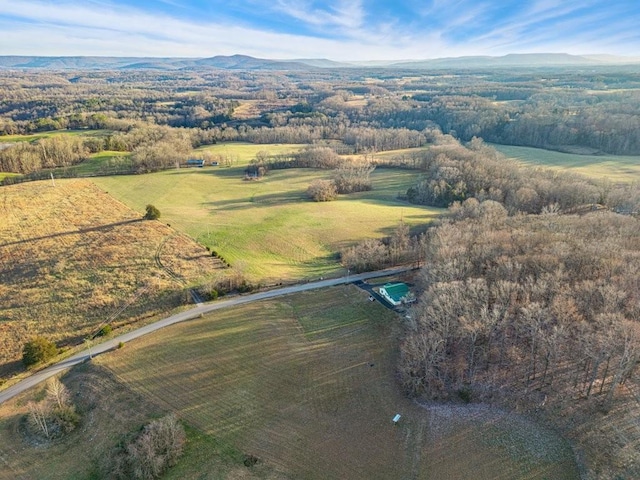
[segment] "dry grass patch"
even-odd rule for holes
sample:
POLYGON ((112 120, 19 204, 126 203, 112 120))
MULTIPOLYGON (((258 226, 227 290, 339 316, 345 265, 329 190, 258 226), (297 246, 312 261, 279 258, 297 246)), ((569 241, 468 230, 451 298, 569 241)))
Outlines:
POLYGON ((210 256, 204 248, 166 225, 156 221, 141 221, 142 214, 134 211, 114 199, 90 182, 81 180, 57 181, 54 188, 51 182, 36 182, 0 188, 0 343, 0 374, 16 368, 22 345, 33 336, 42 335, 62 345, 72 344, 93 333, 104 323, 122 324, 172 308, 182 302, 184 283, 191 283, 210 278, 223 271, 220 262, 210 256), (170 269, 181 283, 167 273, 170 269))
POLYGON ((70 392, 81 418, 78 428, 59 441, 37 446, 32 444, 24 434, 22 423, 28 412, 27 401, 43 394, 44 385, 36 387, 17 398, 0 406, 0 480, 30 479, 55 480, 103 478, 100 472, 108 467, 108 458, 119 442, 153 418, 161 416, 164 412, 140 395, 125 388, 106 370, 85 365, 75 369, 62 380, 70 392))
POLYGON ((235 108, 232 116, 234 119, 243 120, 260 117, 264 113, 266 113, 281 109, 285 109, 294 105, 294 102, 289 100, 272 99, 270 100, 241 100, 239 106, 235 108))
POLYGON ((423 428, 422 435, 427 436, 430 447, 426 459, 420 466, 418 478, 450 480, 465 479, 509 480, 518 479, 531 479, 578 480, 579 476, 572 450, 566 442, 554 432, 518 415, 480 405, 433 405, 428 407, 429 421, 423 428), (462 451, 465 458, 461 458, 462 451))
MULTIPOLYGON (((61 379, 69 391, 81 417, 79 426, 62 440, 36 445, 25 435, 22 425, 28 412, 27 402, 43 395, 43 386, 34 388, 22 395, 0 406, 0 480, 32 479, 47 480, 83 480, 108 478, 121 444, 125 445, 139 434, 143 426, 170 413, 143 395, 129 388, 108 370, 96 365, 86 364, 74 368, 61 379)), ((273 469, 261 462, 250 468, 244 466, 245 455, 231 445, 225 444, 182 421, 185 428, 187 438, 182 457, 161 477, 166 480, 203 479, 280 479, 285 478, 274 473, 273 469)))

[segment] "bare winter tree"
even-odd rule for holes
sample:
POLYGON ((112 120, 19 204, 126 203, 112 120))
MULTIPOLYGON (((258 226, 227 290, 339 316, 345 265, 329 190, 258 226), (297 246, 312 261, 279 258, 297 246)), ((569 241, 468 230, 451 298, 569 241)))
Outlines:
POLYGON ((57 408, 63 408, 69 405, 70 401, 70 396, 68 390, 64 384, 57 378, 53 377, 48 383, 46 392, 48 396, 57 408))
POLYGON ((28 418, 28 424, 34 434, 48 440, 59 437, 73 430, 80 421, 80 416, 76 413, 75 406, 71 403, 69 392, 65 386, 59 379, 54 377, 47 382, 44 399, 36 402, 34 401, 29 402, 28 407, 29 411, 28 418))
POLYGON ((313 181, 310 185, 307 190, 307 196, 311 199, 317 202, 325 202, 333 200, 337 197, 337 190, 334 182, 330 180, 317 179, 313 181))
POLYGON ((186 438, 184 428, 173 413, 154 421, 145 426, 141 433, 134 439, 114 461, 112 472, 113 477, 125 479, 148 480, 157 479, 170 467, 175 465, 182 453, 186 438))
POLYGON ((40 434, 46 439, 50 439, 49 424, 49 410, 47 405, 42 402, 34 402, 32 401, 28 403, 30 425, 40 434))
POLYGON ((375 166, 364 160, 349 162, 343 162, 334 172, 333 179, 339 194, 346 194, 363 191, 371 190, 372 184, 370 177, 371 173, 375 170, 375 166))

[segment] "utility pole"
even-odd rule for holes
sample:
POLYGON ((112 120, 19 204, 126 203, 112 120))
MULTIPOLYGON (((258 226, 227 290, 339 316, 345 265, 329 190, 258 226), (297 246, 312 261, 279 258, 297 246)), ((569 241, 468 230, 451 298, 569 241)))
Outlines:
POLYGON ((88 348, 89 354, 89 359, 91 360, 93 357, 91 347, 91 338, 85 338, 85 342, 88 348))

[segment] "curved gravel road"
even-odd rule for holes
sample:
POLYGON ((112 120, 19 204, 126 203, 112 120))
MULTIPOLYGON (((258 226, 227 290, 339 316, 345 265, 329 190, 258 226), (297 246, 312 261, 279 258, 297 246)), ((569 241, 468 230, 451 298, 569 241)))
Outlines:
POLYGON ((120 342, 126 343, 147 334, 177 323, 197 318, 201 315, 217 310, 257 301, 305 291, 350 283, 380 277, 404 273, 414 269, 414 267, 399 267, 372 272, 369 272, 285 287, 253 294, 239 296, 206 304, 202 304, 188 310, 147 325, 125 334, 118 336, 80 352, 43 370, 37 372, 25 379, 0 392, 0 404, 66 369, 86 361, 95 356, 117 348, 120 342))

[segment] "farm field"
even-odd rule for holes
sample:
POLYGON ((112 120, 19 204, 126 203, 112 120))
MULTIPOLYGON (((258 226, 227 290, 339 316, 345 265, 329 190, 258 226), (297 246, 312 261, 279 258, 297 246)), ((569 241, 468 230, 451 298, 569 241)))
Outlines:
POLYGON ((184 285, 224 274, 221 263, 210 256, 202 246, 158 221, 141 221, 143 211, 136 212, 114 199, 87 180, 55 180, 55 187, 50 180, 2 187, 0 191, 0 333, 0 377, 22 367, 19 361, 22 345, 33 336, 44 335, 62 346, 81 343, 83 338, 97 331, 105 323, 120 324, 165 311, 182 303, 184 285), (167 272, 167 268, 185 283, 176 282, 167 272))
POLYGON ((51 172, 57 179, 59 171, 63 177, 105 175, 114 171, 131 169, 132 164, 130 152, 112 151, 101 151, 90 155, 90 157, 81 163, 67 167, 62 167, 43 171, 47 173, 51 172))
MULTIPOLYGON (((88 365, 83 365, 74 369, 63 378, 63 382, 73 394, 76 407, 83 415, 82 423, 69 437, 69 442, 58 442, 44 447, 22 435, 21 419, 27 410, 26 403, 31 397, 21 397, 28 400, 19 399, 0 405, 0 455, 2 459, 0 470, 0 480, 17 479, 63 479, 86 480, 104 478, 99 472, 101 459, 106 459, 129 429, 139 427, 164 413, 140 395, 125 388, 106 370, 88 365)), ((42 395, 45 385, 41 385, 26 394, 42 395)))
POLYGON ((240 166, 243 168, 254 158, 258 152, 265 151, 272 155, 284 154, 297 151, 306 146, 305 144, 259 144, 244 142, 230 142, 226 143, 220 143, 212 145, 200 147, 196 151, 205 151, 225 156, 227 155, 234 160, 234 167, 240 166))
POLYGON ((0 143, 27 142, 31 142, 43 138, 47 138, 59 135, 81 136, 86 137, 98 137, 105 136, 111 132, 110 130, 96 130, 82 129, 80 130, 58 130, 22 135, 0 135, 0 143))
POLYGON ((243 181, 243 169, 260 149, 272 154, 298 147, 244 144, 215 145, 211 150, 234 156, 239 160, 231 167, 212 167, 172 170, 147 175, 94 178, 95 183, 135 210, 142 211, 148 202, 160 209, 163 220, 220 254, 238 271, 252 280, 272 282, 318 277, 341 272, 335 252, 362 239, 386 236, 402 221, 411 226, 424 225, 441 213, 441 209, 412 205, 397 199, 398 194, 404 193, 415 181, 417 173, 406 170, 378 169, 372 174, 373 190, 339 197, 337 201, 320 203, 308 201, 305 190, 314 179, 330 178, 331 171, 310 169, 274 170, 261 180, 243 181))
POLYGON ((33 448, 22 441, 17 427, 28 397, 17 398, 0 407, 0 455, 3 460, 0 479, 23 477, 49 479, 96 478, 99 459, 125 434, 135 430, 150 417, 173 411, 188 425, 189 441, 186 456, 164 478, 235 479, 239 478, 298 479, 387 479, 392 478, 506 480, 579 479, 570 448, 559 438, 523 418, 476 406, 420 406, 402 396, 395 381, 397 337, 401 329, 399 317, 379 304, 367 302, 367 294, 353 286, 343 286, 246 305, 162 330, 94 360, 93 365, 76 368, 64 380, 76 394, 88 420, 63 443, 47 448, 33 448), (245 454, 261 459, 255 467, 247 468, 242 463, 245 454), (390 420, 396 412, 403 416, 395 427, 390 420), (60 468, 50 469, 53 460, 60 468))
MULTIPOLYGON (((62 167, 50 169, 44 169, 39 172, 33 172, 30 176, 37 175, 39 179, 48 179, 50 174, 55 178, 70 178, 113 174, 119 171, 130 171, 132 166, 131 155, 129 152, 112 151, 101 151, 90 155, 86 160, 80 163, 66 167, 62 167)), ((22 175, 16 173, 0 172, 0 183, 7 177, 18 177, 22 175)))
MULTIPOLYGON (((432 147, 428 146, 424 146, 422 147, 417 147, 376 152, 372 156, 374 162, 377 161, 387 162, 391 161, 395 158, 411 157, 412 154, 416 154, 422 152, 432 147)), ((358 159, 363 156, 360 154, 353 154, 349 155, 343 155, 344 158, 358 159)))
POLYGON ((122 168, 129 168, 131 165, 131 155, 129 152, 111 151, 103 151, 92 154, 86 161, 68 168, 65 170, 76 172, 79 176, 98 174, 103 170, 122 168))
POLYGON ((637 181, 640 177, 640 156, 596 155, 584 155, 551 151, 538 148, 490 144, 507 157, 519 161, 524 164, 532 166, 538 166, 559 169, 573 172, 588 176, 595 179, 601 179, 605 178, 613 182, 630 182, 637 181))

